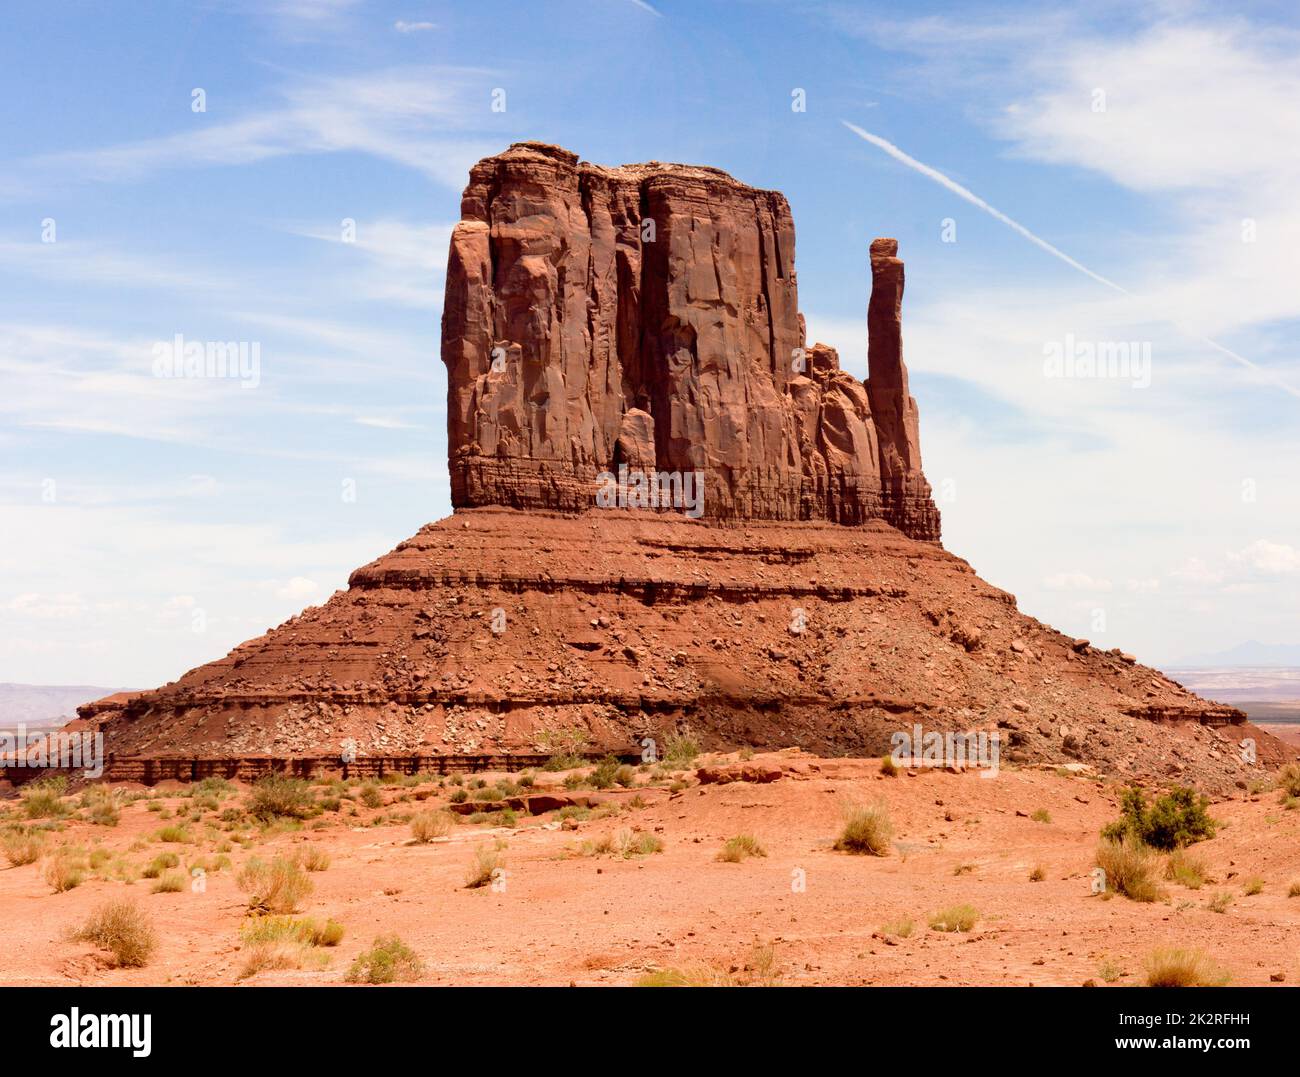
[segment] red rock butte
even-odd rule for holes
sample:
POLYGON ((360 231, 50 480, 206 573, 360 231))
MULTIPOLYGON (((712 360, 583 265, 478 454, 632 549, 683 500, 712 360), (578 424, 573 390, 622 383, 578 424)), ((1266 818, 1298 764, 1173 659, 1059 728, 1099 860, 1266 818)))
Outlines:
POLYGON ((581 511, 593 505, 598 475, 619 469, 702 475, 702 515, 712 519, 826 520, 851 526, 879 517, 915 539, 939 541, 939 515, 922 472, 916 403, 909 395, 899 322, 905 274, 892 238, 870 244, 869 379, 864 383, 840 370, 836 350, 820 343, 808 348, 798 307, 794 223, 784 195, 745 186, 717 169, 650 163, 611 169, 586 163, 559 147, 525 142, 474 166, 451 243, 442 329, 442 355, 448 371, 448 434, 453 505, 581 511))
POLYGON ((1289 754, 1236 710, 1205 701, 1128 655, 1065 636, 1018 611, 1014 601, 940 546, 940 521, 921 467, 917 414, 901 352, 902 265, 892 238, 871 243, 867 381, 841 371, 833 347, 807 343, 798 307, 793 217, 782 194, 748 187, 715 168, 653 163, 603 169, 554 146, 523 142, 473 166, 448 259, 441 349, 448 376, 449 461, 454 512, 350 576, 348 589, 162 688, 81 708, 81 722, 105 733, 109 777, 146 780, 338 769, 351 774, 529 764, 561 748, 629 754, 688 730, 705 748, 796 746, 829 755, 888 753, 896 731, 999 732, 1007 764, 1073 763, 1128 779, 1232 788, 1289 754), (610 475, 700 476, 699 509, 601 499, 610 475), (1255 740, 1257 764, 1237 747, 1246 735, 1255 740))

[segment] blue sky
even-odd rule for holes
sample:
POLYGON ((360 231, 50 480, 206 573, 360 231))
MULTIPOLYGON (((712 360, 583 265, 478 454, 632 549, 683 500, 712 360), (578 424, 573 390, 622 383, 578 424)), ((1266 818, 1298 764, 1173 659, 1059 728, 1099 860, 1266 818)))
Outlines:
POLYGON ((1062 6, 870 4, 590 0, 545 4, 285 0, 133 4, 9 2, 0 83, 6 154, 0 185, 0 680, 147 686, 173 678, 346 585, 347 573, 449 511, 439 337, 443 264, 469 165, 519 139, 555 141, 602 165, 654 159, 718 165, 750 184, 785 191, 796 215, 800 300, 812 337, 837 346, 848 369, 865 375, 866 246, 874 235, 896 235, 908 268, 904 345, 922 418, 924 464, 944 510, 945 544, 1043 621, 1161 663, 1243 641, 1300 642, 1300 443, 1300 205, 1300 27, 1284 5, 1243 6, 1230 17, 1196 4, 1062 6), (153 346, 180 333, 187 339, 256 342, 260 383, 153 377, 153 346), (1045 349, 1067 340, 1149 346, 1151 380, 1045 377, 1045 349), (955 183, 1122 291, 1109 289, 952 189, 955 183), (915 165, 854 134, 845 121, 899 148, 915 165))

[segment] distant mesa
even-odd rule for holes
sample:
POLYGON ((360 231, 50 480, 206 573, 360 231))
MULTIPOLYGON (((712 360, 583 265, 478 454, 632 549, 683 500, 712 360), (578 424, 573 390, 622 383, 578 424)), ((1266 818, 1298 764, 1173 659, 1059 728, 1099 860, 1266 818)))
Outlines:
MULTIPOLYGON (((80 708, 83 722, 105 732, 110 776, 148 781, 219 774, 248 777, 276 768, 367 775, 399 770, 531 765, 560 747, 632 757, 687 730, 707 748, 795 746, 828 755, 887 753, 896 730, 997 732, 1007 765, 1070 764, 1130 780, 1181 781, 1227 791, 1288 754, 1237 709, 1206 701, 1121 651, 1070 638, 1017 611, 1015 601, 940 546, 940 518, 921 467, 917 405, 910 395, 900 333, 904 275, 894 239, 877 239, 862 253, 869 367, 865 383, 840 370, 835 348, 807 341, 798 306, 793 218, 782 194, 749 187, 714 168, 652 162, 604 169, 559 148, 528 141, 474 165, 450 246, 442 331, 453 513, 352 574, 347 590, 160 689, 80 708), (1247 763, 1237 744, 1253 739, 1259 763, 1247 763), (671 496, 645 502, 646 486, 671 496)), ((1028 541, 1008 524, 1009 541, 1028 541)))

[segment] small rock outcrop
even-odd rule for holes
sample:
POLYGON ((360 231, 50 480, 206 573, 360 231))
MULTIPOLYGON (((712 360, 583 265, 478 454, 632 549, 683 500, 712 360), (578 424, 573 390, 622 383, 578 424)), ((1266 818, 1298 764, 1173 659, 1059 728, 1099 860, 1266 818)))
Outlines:
POLYGON ((717 169, 652 162, 609 169, 579 161, 573 153, 541 143, 521 143, 474 166, 450 245, 441 346, 448 373, 449 457, 453 505, 584 511, 594 504, 601 477, 626 469, 697 476, 703 487, 702 515, 714 519, 826 520, 850 526, 881 518, 913 538, 938 542, 941 523, 921 468, 916 404, 909 395, 899 321, 903 277, 895 240, 877 240, 871 248, 870 376, 866 384, 840 370, 835 349, 807 342, 798 304, 793 219, 783 194, 748 187, 717 169))

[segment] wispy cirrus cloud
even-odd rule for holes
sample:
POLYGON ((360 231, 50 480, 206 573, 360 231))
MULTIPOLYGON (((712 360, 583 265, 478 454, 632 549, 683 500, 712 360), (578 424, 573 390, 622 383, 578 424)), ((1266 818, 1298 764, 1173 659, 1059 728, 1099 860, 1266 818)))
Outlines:
POLYGON ((500 136, 489 139, 475 134, 475 119, 485 116, 486 105, 469 100, 475 86, 488 73, 471 68, 431 68, 392 68, 366 74, 297 79, 281 88, 279 103, 228 121, 213 121, 206 114, 196 118, 194 128, 169 135, 101 147, 42 155, 18 162, 7 183, 9 189, 32 189, 54 182, 129 182, 174 169, 245 165, 284 156, 350 152, 366 154, 414 169, 449 188, 461 189, 471 163, 500 147, 500 136))

